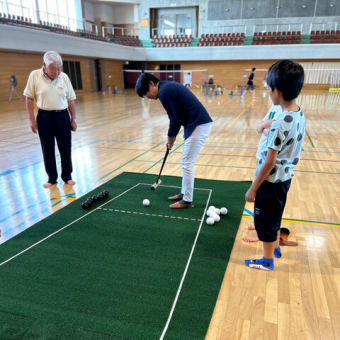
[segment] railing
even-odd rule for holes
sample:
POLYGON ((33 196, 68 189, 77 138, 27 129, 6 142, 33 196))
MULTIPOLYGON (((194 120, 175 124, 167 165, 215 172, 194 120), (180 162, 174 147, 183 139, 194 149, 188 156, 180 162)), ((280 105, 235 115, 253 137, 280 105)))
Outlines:
POLYGON ((210 26, 204 26, 203 25, 201 34, 210 34, 227 33, 225 34, 232 33, 245 33, 246 31, 246 25, 227 25, 225 26, 212 27, 210 26))
POLYGON ((253 26, 253 32, 283 32, 283 31, 287 32, 296 31, 301 31, 302 33, 303 28, 303 24, 263 24, 259 25, 257 24, 253 26))
POLYGON ((194 31, 192 27, 177 27, 172 29, 166 28, 167 29, 153 28, 152 31, 152 37, 155 36, 160 35, 164 36, 183 35, 192 35, 194 31))
POLYGON ((119 34, 117 35, 126 36, 139 36, 139 32, 138 28, 128 27, 109 26, 103 26, 102 29, 102 36, 104 37, 109 34, 114 35, 119 34))
POLYGON ((44 21, 52 24, 56 24, 68 27, 70 30, 75 31, 81 29, 92 32, 97 35, 98 35, 98 26, 95 24, 85 19, 81 20, 74 19, 69 17, 59 16, 53 13, 46 12, 42 11, 38 11, 40 21, 44 21))
POLYGON ((336 32, 338 25, 338 23, 334 22, 330 22, 328 23, 311 23, 310 26, 309 32, 320 30, 319 31, 331 30, 335 30, 336 32))

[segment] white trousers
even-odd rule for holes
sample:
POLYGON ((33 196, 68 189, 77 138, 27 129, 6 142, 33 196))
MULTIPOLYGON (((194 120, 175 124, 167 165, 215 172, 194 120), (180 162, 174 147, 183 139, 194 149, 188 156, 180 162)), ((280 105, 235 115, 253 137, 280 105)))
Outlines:
POLYGON ((182 154, 182 170, 183 174, 182 181, 182 188, 183 200, 189 202, 193 202, 194 178, 194 166, 199 153, 206 140, 210 134, 212 126, 212 123, 205 123, 207 124, 198 125, 190 136, 185 140, 183 153, 182 154))

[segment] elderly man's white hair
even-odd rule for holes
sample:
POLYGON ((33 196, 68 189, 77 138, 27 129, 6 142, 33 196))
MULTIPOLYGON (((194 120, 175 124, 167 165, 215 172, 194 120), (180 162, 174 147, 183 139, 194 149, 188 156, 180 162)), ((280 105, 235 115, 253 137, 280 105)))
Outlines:
POLYGON ((57 62, 61 64, 62 64, 62 59, 60 55, 57 52, 53 51, 48 51, 44 54, 43 59, 43 60, 45 64, 47 67, 52 63, 57 62))

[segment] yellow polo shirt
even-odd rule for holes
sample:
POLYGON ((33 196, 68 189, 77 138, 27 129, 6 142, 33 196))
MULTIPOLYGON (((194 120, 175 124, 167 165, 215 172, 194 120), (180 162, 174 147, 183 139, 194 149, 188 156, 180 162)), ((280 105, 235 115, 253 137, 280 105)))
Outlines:
POLYGON ((25 90, 24 91, 24 96, 31 98, 35 100, 38 108, 45 110, 63 110, 68 108, 68 102, 77 99, 71 83, 68 76, 63 72, 55 79, 53 81, 45 75, 42 67, 41 69, 35 70, 30 73, 25 90))

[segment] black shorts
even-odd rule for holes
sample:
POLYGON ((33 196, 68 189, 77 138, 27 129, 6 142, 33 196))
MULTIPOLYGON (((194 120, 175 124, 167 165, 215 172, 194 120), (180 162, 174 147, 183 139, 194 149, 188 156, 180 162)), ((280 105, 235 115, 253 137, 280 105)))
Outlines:
POLYGON ((291 183, 291 179, 278 183, 273 183, 266 181, 262 183, 256 194, 254 210, 254 220, 255 228, 257 232, 259 240, 266 242, 273 242, 277 240, 277 233, 280 228, 281 224, 282 215, 285 207, 287 195, 291 183))

